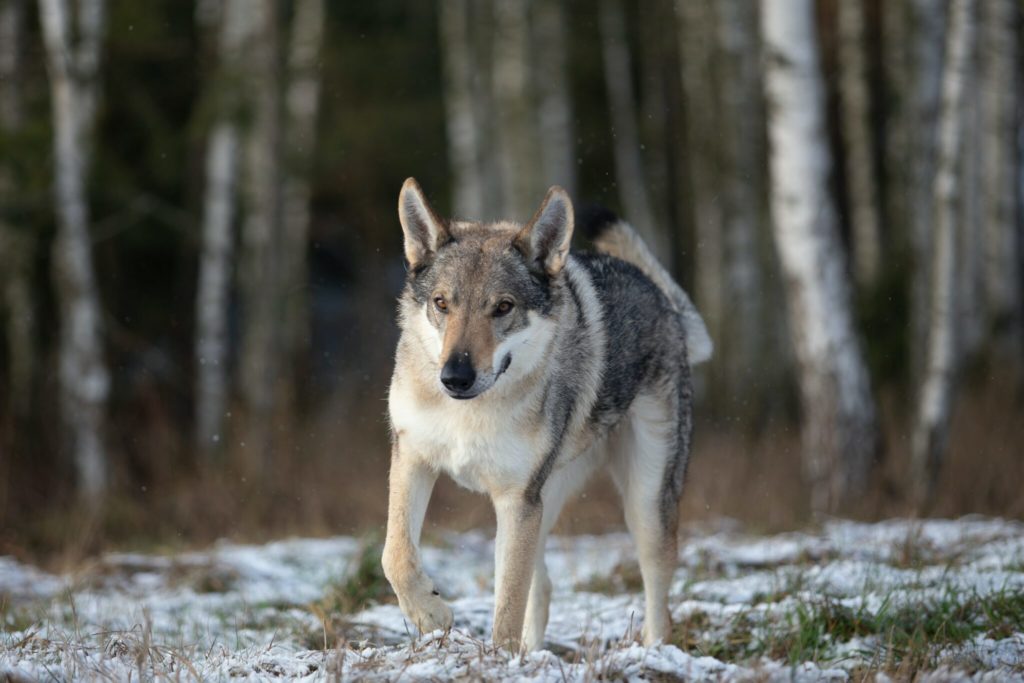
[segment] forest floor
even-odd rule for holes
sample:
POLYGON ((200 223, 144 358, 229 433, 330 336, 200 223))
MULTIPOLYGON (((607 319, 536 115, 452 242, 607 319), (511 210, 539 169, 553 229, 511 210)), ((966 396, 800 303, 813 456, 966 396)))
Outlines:
POLYGON ((379 543, 347 537, 288 540, 261 545, 219 544, 205 551, 176 554, 108 554, 66 575, 53 575, 9 558, 0 558, 0 680, 297 678, 460 679, 855 680, 874 677, 1024 681, 1024 523, 973 517, 956 520, 895 520, 872 524, 833 520, 811 531, 764 536, 749 535, 727 522, 687 528, 671 596, 675 642, 648 649, 636 643, 642 611, 641 587, 631 542, 625 534, 552 538, 546 555, 555 586, 545 650, 517 657, 488 645, 492 606, 493 544, 480 532, 431 538, 424 562, 455 611, 453 631, 418 635, 403 618, 379 571, 379 543))

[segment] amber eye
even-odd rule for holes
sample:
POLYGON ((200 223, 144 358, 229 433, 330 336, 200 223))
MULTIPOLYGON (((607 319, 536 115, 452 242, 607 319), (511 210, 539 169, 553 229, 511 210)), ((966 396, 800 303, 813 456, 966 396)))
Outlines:
POLYGON ((447 313, 448 309, 448 304, 444 297, 439 296, 434 298, 434 304, 437 310, 443 313, 447 313))
POLYGON ((513 309, 514 305, 511 301, 506 300, 502 300, 495 309, 495 316, 500 317, 506 315, 513 309))

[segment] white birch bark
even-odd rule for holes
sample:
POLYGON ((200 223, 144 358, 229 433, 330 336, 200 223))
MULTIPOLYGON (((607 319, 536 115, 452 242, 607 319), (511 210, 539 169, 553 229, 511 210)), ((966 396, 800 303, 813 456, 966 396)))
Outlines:
POLYGON ((473 83, 474 74, 479 67, 475 62, 472 48, 468 0, 450 0, 439 4, 439 20, 444 73, 444 101, 446 112, 446 129, 450 164, 453 176, 453 195, 454 215, 467 219, 483 218, 485 197, 481 138, 483 127, 474 92, 473 83))
MULTIPOLYGON (((23 419, 30 416, 33 378, 36 364, 34 303, 31 284, 34 240, 26 228, 7 221, 0 213, 0 285, 7 315, 6 326, 8 355, 10 407, 16 418, 23 419)), ((21 0, 8 0, 0 6, 0 130, 4 136, 16 136, 23 123, 22 69, 25 23, 25 2, 21 0)), ((11 170, 6 161, 0 159, 0 195, 13 197, 15 190, 11 170)))
POLYGON ((234 247, 232 228, 235 211, 234 193, 238 162, 238 131, 233 123, 222 121, 216 124, 210 135, 207 148, 204 208, 196 306, 196 360, 197 366, 196 441, 200 452, 210 455, 220 450, 223 438, 223 428, 228 399, 228 314, 231 266, 234 247))
POLYGON ((560 185, 574 197, 576 192, 576 171, 574 131, 567 60, 567 41, 563 0, 534 0, 534 75, 532 79, 537 88, 538 132, 543 173, 543 186, 560 185))
POLYGON ((531 215, 537 196, 542 196, 544 188, 540 180, 540 162, 536 131, 532 118, 534 93, 530 81, 530 65, 527 3, 520 0, 494 0, 493 81, 495 112, 498 123, 498 160, 501 182, 501 217, 522 220, 531 215))
POLYGON ((309 293, 309 275, 307 265, 307 250, 310 225, 311 178, 315 153, 317 121, 320 98, 320 63, 324 18, 324 0, 297 0, 291 28, 286 99, 287 115, 287 174, 284 193, 285 281, 286 296, 284 328, 286 357, 295 363, 308 352, 310 343, 309 293))
POLYGON ((638 232, 662 263, 666 261, 667 241, 663 232, 657 229, 647 188, 638 126, 636 119, 636 93, 632 76, 631 59, 625 33, 625 14, 620 0, 600 0, 598 8, 606 88, 611 120, 616 179, 624 217, 638 232))
POLYGON ((98 93, 99 61, 105 18, 104 0, 40 0, 40 17, 49 66, 55 141, 55 198, 57 213, 57 231, 53 251, 54 278, 60 311, 59 369, 62 417, 67 426, 79 493, 86 503, 96 505, 108 486, 109 470, 103 436, 104 414, 111 381, 102 350, 102 314, 92 261, 86 183, 91 157, 91 143, 98 93))
POLYGON ((817 511, 833 510, 865 490, 877 444, 877 421, 867 372, 852 322, 850 298, 834 206, 827 187, 831 162, 825 128, 825 107, 812 0, 764 0, 760 5, 766 59, 765 74, 769 116, 771 211, 774 237, 787 286, 787 309, 798 365, 803 412, 803 448, 807 478, 812 487, 812 506, 817 511))
POLYGON ((227 89, 207 143, 205 187, 200 259, 196 303, 196 440, 199 451, 209 458, 221 449, 225 438, 223 432, 229 394, 228 366, 229 362, 228 314, 234 246, 233 227, 237 210, 237 196, 239 157, 239 115, 241 94, 238 82, 247 45, 254 39, 256 26, 244 0, 227 0, 221 8, 218 44, 221 78, 217 86, 227 89))
POLYGON ((842 109, 841 130, 844 144, 852 242, 853 269, 857 282, 862 286, 870 287, 876 282, 880 271, 882 254, 878 191, 875 166, 872 152, 870 95, 868 85, 867 46, 865 32, 865 8, 862 0, 844 0, 837 4, 839 47, 839 85, 842 109))
POLYGON ((271 455, 272 423, 277 405, 276 392, 281 366, 283 299, 281 280, 283 268, 282 243, 283 182, 281 164, 283 110, 281 92, 280 40, 276 0, 252 0, 247 4, 258 27, 258 34, 246 56, 248 67, 246 83, 252 99, 252 118, 245 140, 245 198, 246 214, 242 230, 240 272, 242 303, 240 386, 246 409, 247 433, 244 464, 252 472, 266 465, 271 455))
POLYGON ((934 182, 934 245, 928 318, 928 340, 925 377, 920 392, 912 441, 912 492, 918 506, 925 506, 932 497, 946 447, 952 407, 957 360, 956 320, 957 316, 956 285, 958 274, 957 239, 957 222, 961 197, 960 178, 965 110, 965 90, 974 32, 974 0, 953 0, 950 11, 946 66, 942 78, 942 89, 938 157, 934 182))
POLYGON ((469 42, 474 68, 470 69, 471 74, 470 89, 477 129, 478 143, 478 158, 482 197, 481 201, 482 211, 478 219, 496 219, 507 218, 501 211, 503 204, 504 181, 501 155, 504 143, 500 133, 504 120, 500 115, 497 104, 497 90, 495 79, 498 72, 495 42, 497 31, 497 12, 495 2, 469 1, 469 42))
POLYGON ((713 86, 715 79, 709 77, 715 70, 715 33, 712 6, 707 0, 677 0, 676 7, 680 19, 679 46, 685 125, 686 157, 683 161, 689 180, 696 245, 695 274, 697 303, 717 344, 720 339, 726 315, 726 293, 722 286, 722 274, 725 269, 725 250, 723 217, 718 174, 719 167, 718 98, 713 86))
POLYGON ((1018 43, 1019 4, 1013 0, 984 0, 984 39, 980 44, 984 46, 984 68, 981 79, 983 182, 984 243, 986 251, 984 265, 986 310, 997 342, 1009 342, 1009 346, 1019 346, 1022 331, 1020 219, 1016 199, 1017 174, 1021 171, 1016 165, 1016 152, 1012 143, 1017 134, 1016 108, 1021 105, 1019 92, 1021 55, 1018 43))
MULTIPOLYGON (((720 0, 714 5, 718 55, 716 75, 719 86, 719 137, 721 160, 722 269, 718 275, 725 312, 718 320, 719 328, 711 334, 722 349, 717 380, 733 414, 744 413, 751 419, 762 407, 760 387, 771 388, 762 360, 768 357, 765 330, 771 323, 765 316, 765 279, 761 261, 762 245, 761 198, 764 187, 763 130, 757 122, 763 121, 763 114, 758 35, 758 13, 756 4, 743 0, 720 0)), ((714 273, 705 273, 705 280, 712 280, 714 273)))

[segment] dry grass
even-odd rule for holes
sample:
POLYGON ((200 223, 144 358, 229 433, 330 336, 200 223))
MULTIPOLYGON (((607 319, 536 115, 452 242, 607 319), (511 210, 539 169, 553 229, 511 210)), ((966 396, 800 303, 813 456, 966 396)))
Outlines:
MULTIPOLYGON (((358 534, 382 529, 386 518, 386 478, 389 449, 383 403, 350 400, 329 405, 297 427, 283 424, 276 429, 277 457, 263 470, 246 463, 243 447, 234 446, 223 467, 201 467, 188 457, 182 435, 174 442, 167 429, 146 430, 155 441, 139 445, 140 450, 154 449, 151 460, 181 461, 182 467, 154 466, 145 471, 146 484, 130 491, 120 487, 99 516, 86 515, 71 502, 68 482, 49 483, 55 492, 40 496, 42 474, 25 464, 30 483, 17 489, 3 486, 7 518, 0 526, 0 553, 46 561, 50 567, 68 567, 97 552, 115 547, 170 551, 223 538, 257 541, 292 534, 313 535, 358 534)), ((759 436, 747 437, 706 424, 699 424, 682 507, 684 521, 731 517, 764 532, 797 527, 809 521, 808 494, 801 480, 798 428, 783 424, 769 424, 759 436)), ((1008 382, 985 378, 963 387, 953 420, 949 453, 934 506, 925 515, 954 516, 970 513, 1024 518, 1024 497, 1019 496, 1019 482, 1024 480, 1024 399, 1008 382)), ((869 520, 912 513, 905 499, 910 430, 899 397, 887 394, 882 401, 887 453, 870 492, 847 515, 869 520)), ((598 476, 564 512, 556 530, 562 534, 593 533, 623 528, 617 494, 607 477, 598 476)), ((487 498, 464 491, 442 477, 432 500, 425 533, 494 526, 493 512, 487 498)))

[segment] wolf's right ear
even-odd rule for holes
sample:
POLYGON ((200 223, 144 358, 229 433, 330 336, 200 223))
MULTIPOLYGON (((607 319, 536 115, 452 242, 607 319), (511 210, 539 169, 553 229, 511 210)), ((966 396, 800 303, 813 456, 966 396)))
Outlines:
POLYGON ((515 239, 515 245, 524 254, 531 269, 553 277, 561 271, 567 259, 574 226, 574 214, 571 200, 567 192, 559 186, 552 186, 549 190, 537 212, 531 220, 519 233, 515 239))
POLYGON ((404 235, 404 248, 406 259, 411 267, 416 267, 451 239, 443 220, 439 218, 426 199, 422 190, 415 179, 410 177, 404 183, 399 195, 398 212, 404 235))

